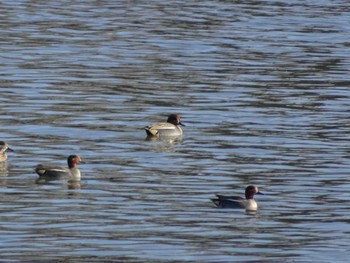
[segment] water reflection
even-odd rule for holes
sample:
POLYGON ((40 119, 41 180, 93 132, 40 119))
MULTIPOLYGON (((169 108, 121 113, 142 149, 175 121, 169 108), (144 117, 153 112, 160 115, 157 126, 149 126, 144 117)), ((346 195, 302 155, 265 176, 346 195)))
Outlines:
POLYGON ((160 142, 164 143, 173 144, 181 143, 182 141, 182 136, 164 136, 160 137, 156 136, 146 136, 145 141, 154 142, 160 142))
POLYGON ((72 190, 81 189, 81 185, 80 182, 68 182, 68 189, 72 190))
MULTIPOLYGON (((81 183, 76 181, 55 180, 44 180, 43 178, 39 178, 34 182, 40 187, 57 187, 56 191, 73 190, 80 190, 81 188, 81 183)), ((68 191, 67 193, 70 195, 75 196, 79 196, 80 194, 79 192, 75 191, 68 191)))
POLYGON ((78 181, 72 181, 62 180, 52 179, 40 177, 35 180, 35 183, 39 185, 43 185, 48 184, 55 183, 59 182, 62 185, 66 185, 68 189, 80 189, 80 182, 78 181))

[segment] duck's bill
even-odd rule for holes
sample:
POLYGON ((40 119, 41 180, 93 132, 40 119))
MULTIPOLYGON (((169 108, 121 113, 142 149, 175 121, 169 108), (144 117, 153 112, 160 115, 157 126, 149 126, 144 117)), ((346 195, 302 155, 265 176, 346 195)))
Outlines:
POLYGON ((14 150, 9 147, 5 150, 8 151, 13 152, 14 150))

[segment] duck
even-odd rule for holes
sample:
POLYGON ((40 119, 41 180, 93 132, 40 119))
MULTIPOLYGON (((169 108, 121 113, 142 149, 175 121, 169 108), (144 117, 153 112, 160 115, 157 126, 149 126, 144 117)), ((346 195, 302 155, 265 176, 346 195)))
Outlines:
POLYGON ((7 156, 6 151, 13 151, 6 142, 2 141, 0 141, 0 162, 3 162, 7 160, 7 156))
POLYGON ((180 117, 178 114, 170 114, 168 117, 167 122, 157 122, 149 125, 145 127, 145 130, 147 134, 147 136, 158 136, 156 137, 163 136, 180 136, 184 133, 183 132, 180 126, 186 126, 181 122, 180 117))
POLYGON ((68 168, 60 167, 48 167, 44 165, 40 164, 36 165, 35 171, 39 176, 38 182, 44 182, 52 180, 57 180, 64 179, 70 181, 80 181, 81 177, 81 175, 80 171, 77 166, 78 163, 81 162, 81 157, 80 159, 79 155, 71 155, 67 158, 68 168))
POLYGON ((218 207, 223 208, 245 208, 245 209, 250 211, 254 211, 258 209, 258 205, 256 201, 254 200, 254 196, 255 194, 259 194, 264 195, 259 190, 257 186, 251 185, 250 185, 246 187, 245 192, 245 198, 239 196, 235 196, 215 195, 218 197, 215 199, 211 199, 214 204, 218 207))

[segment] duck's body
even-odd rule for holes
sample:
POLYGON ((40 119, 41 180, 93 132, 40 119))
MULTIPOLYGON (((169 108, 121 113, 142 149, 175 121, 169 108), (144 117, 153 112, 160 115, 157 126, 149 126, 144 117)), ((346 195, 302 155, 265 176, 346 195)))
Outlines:
POLYGON ((225 208, 244 208, 247 210, 256 210, 258 209, 258 205, 256 201, 254 199, 254 195, 257 194, 262 194, 258 189, 256 186, 251 186, 246 187, 245 194, 245 198, 240 197, 238 196, 234 196, 216 195, 217 197, 216 199, 212 199, 213 203, 218 207, 225 208))
POLYGON ((6 151, 13 151, 6 142, 2 141, 0 141, 0 162, 3 162, 7 160, 7 156, 6 151))
POLYGON ((50 180, 57 180, 61 179, 79 181, 81 177, 81 174, 79 169, 75 167, 75 168, 55 167, 49 167, 39 164, 36 168, 35 170, 38 175, 42 178, 46 178, 50 180))
POLYGON ((61 179, 71 181, 80 181, 81 177, 81 175, 80 171, 77 166, 77 165, 81 160, 79 156, 77 155, 70 155, 67 160, 68 166, 68 168, 60 167, 55 167, 45 166, 40 164, 36 166, 35 171, 39 176, 39 180, 49 181, 50 180, 59 180, 61 179))
POLYGON ((180 118, 181 117, 177 114, 172 114, 168 116, 167 122, 157 122, 149 125, 145 127, 145 130, 148 136, 163 136, 161 137, 170 136, 180 136, 184 133, 183 132, 180 126, 180 125, 185 126, 181 123, 180 118))

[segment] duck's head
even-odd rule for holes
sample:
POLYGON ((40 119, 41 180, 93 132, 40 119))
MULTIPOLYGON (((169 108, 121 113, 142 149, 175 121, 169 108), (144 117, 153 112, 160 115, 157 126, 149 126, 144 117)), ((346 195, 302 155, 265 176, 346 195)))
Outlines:
POLYGON ((179 125, 186 126, 181 122, 180 117, 178 114, 170 114, 168 117, 167 122, 175 125, 179 125))
POLYGON ((67 160, 68 166, 69 168, 73 168, 76 167, 79 162, 81 162, 81 157, 80 159, 79 155, 70 155, 67 160))
POLYGON ((253 199, 255 194, 264 194, 260 192, 257 186, 252 185, 248 185, 250 186, 246 187, 245 194, 246 199, 253 199))

